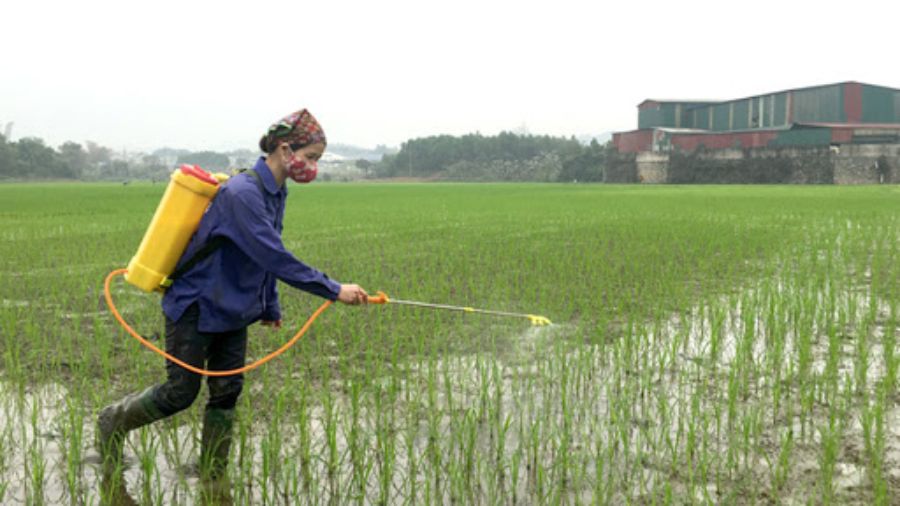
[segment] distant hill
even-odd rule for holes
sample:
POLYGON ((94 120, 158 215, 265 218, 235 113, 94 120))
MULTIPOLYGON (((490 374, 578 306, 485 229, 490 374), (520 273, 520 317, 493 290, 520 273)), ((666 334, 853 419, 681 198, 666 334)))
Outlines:
POLYGON ((592 140, 596 139, 598 143, 602 145, 605 144, 612 139, 613 132, 609 131, 596 134, 588 134, 576 135, 576 139, 581 143, 585 145, 589 145, 592 140))
POLYGON ((394 154, 399 150, 383 145, 379 145, 374 148, 365 148, 348 144, 336 143, 328 145, 327 153, 331 153, 345 159, 355 160, 362 159, 372 161, 380 161, 385 154, 394 154))

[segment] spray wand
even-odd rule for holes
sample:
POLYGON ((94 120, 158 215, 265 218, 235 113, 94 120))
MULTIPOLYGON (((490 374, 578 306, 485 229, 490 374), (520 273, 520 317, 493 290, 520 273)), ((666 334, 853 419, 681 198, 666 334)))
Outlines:
POLYGON ((394 304, 426 308, 443 310, 447 310, 507 317, 525 318, 529 319, 532 325, 537 326, 551 325, 553 323, 547 318, 539 315, 499 311, 480 309, 469 307, 430 303, 389 298, 383 291, 378 291, 374 297, 370 296, 367 300, 368 304, 394 304))

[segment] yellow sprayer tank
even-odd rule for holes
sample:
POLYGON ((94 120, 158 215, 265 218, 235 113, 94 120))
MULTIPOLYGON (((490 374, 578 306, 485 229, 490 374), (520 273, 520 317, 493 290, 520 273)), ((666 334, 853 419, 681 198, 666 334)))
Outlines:
POLYGON ((183 165, 173 173, 170 182, 146 232, 136 254, 131 260, 127 268, 126 281, 145 291, 162 291, 161 283, 171 274, 197 228, 203 215, 219 188, 218 180, 197 166, 183 165))

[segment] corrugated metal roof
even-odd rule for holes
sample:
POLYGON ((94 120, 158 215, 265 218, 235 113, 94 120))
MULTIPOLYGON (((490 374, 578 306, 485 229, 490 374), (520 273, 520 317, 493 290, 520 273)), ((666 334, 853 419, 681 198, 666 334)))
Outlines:
POLYGON ((795 126, 806 127, 831 128, 867 129, 877 129, 900 130, 900 123, 816 123, 796 123, 795 126))
POLYGON ((681 104, 704 105, 711 105, 721 103, 721 100, 703 100, 691 99, 687 100, 667 99, 646 99, 637 105, 639 107, 649 102, 655 103, 666 104, 681 104))
POLYGON ((830 128, 853 129, 873 129, 900 130, 900 123, 823 123, 808 122, 804 123, 794 123, 787 125, 774 126, 770 127, 722 131, 689 128, 657 127, 638 129, 626 131, 614 132, 616 134, 624 134, 645 131, 661 131, 674 134, 702 134, 715 135, 764 132, 781 131, 789 130, 795 128, 830 128))
POLYGON ((691 134, 712 133, 712 131, 702 129, 684 128, 662 127, 657 127, 652 129, 665 132, 676 134, 691 134))
MULTIPOLYGON (((761 128, 722 131, 718 131, 703 129, 687 128, 659 127, 643 128, 625 131, 614 132, 614 134, 623 134, 640 132, 659 131, 676 134, 702 134, 717 135, 735 133, 749 133, 775 131, 782 131, 791 129, 795 125, 784 125, 761 128)), ((821 125, 808 124, 812 126, 820 127, 821 125)), ((842 123, 835 126, 844 127, 842 123)))
POLYGON ((747 96, 732 99, 718 100, 698 100, 694 99, 688 100, 654 99, 646 99, 639 104, 638 107, 648 102, 669 103, 679 103, 701 105, 716 105, 745 100, 766 96, 779 94, 789 92, 802 91, 848 84, 858 84, 888 89, 893 91, 900 92, 900 89, 886 86, 856 81, 844 81, 833 83, 786 89, 747 96))
POLYGON ((769 95, 793 91, 802 91, 820 88, 849 84, 858 84, 868 86, 878 87, 900 92, 900 89, 876 84, 874 84, 850 80, 852 81, 843 81, 826 84, 795 88, 791 88, 773 92, 765 93, 748 97, 744 97, 744 99, 749 98, 754 98, 760 96, 769 95))

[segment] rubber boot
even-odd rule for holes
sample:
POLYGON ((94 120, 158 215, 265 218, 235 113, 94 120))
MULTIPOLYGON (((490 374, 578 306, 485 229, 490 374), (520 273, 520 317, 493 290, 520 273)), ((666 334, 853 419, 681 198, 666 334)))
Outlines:
POLYGON ((140 506, 140 503, 128 494, 125 484, 120 481, 112 485, 105 483, 100 486, 106 487, 101 490, 100 504, 104 506, 140 506))
POLYGON ((226 476, 227 463, 232 440, 233 427, 235 418, 235 409, 223 409, 207 408, 204 414, 201 442, 200 465, 200 476, 202 480, 210 482, 222 481, 226 476))
POLYGON ((201 481, 200 498, 199 504, 205 506, 233 506, 234 500, 231 491, 231 484, 225 477, 215 481, 201 481))
POLYGON ((124 490, 123 461, 124 440, 127 432, 164 417, 152 400, 152 387, 138 394, 131 394, 117 402, 102 409, 98 416, 96 435, 96 444, 101 460, 102 481, 108 490, 124 490))

